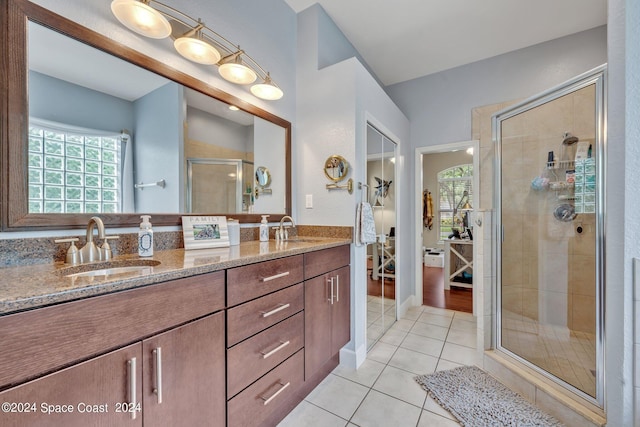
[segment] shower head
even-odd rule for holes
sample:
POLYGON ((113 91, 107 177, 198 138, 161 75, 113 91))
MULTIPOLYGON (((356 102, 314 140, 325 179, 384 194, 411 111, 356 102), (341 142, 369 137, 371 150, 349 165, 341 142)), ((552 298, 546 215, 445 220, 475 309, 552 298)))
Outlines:
POLYGON ((569 132, 565 132, 564 137, 562 144, 568 146, 575 144, 579 140, 578 137, 574 136, 572 136, 569 132))

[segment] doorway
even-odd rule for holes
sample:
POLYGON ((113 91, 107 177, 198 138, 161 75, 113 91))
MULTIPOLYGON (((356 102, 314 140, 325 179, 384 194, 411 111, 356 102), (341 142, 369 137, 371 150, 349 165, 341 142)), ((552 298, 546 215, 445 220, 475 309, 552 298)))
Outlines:
POLYGON ((415 209, 416 227, 415 255, 416 299, 419 304, 459 311, 474 312, 473 278, 473 264, 474 254, 477 249, 473 244, 474 208, 479 206, 479 141, 464 141, 453 143, 416 149, 415 179, 416 199, 415 209))

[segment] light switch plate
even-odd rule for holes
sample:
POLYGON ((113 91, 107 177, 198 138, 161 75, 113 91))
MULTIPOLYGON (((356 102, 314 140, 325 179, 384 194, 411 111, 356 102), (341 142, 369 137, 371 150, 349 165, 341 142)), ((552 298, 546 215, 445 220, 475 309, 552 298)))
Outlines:
POLYGON ((307 194, 305 200, 305 206, 308 210, 309 209, 313 208, 313 198, 312 194, 307 194))

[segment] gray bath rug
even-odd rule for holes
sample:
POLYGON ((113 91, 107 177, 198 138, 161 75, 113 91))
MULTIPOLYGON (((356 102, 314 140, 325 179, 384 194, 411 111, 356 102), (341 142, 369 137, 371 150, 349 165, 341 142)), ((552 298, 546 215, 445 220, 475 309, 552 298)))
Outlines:
POLYGON ((505 426, 519 427, 532 426, 564 426, 551 416, 541 411, 522 397, 505 386, 480 369, 474 366, 461 366, 453 369, 415 377, 416 381, 444 408, 457 418, 461 425, 466 427, 505 426))

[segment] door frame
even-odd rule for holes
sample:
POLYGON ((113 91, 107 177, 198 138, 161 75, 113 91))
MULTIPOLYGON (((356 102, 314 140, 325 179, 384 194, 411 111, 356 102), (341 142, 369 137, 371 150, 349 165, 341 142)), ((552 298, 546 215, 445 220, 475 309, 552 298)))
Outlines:
MULTIPOLYGON (((473 148, 473 166, 474 170, 473 179, 473 188, 472 205, 474 209, 471 216, 472 223, 475 223, 476 213, 480 206, 480 144, 479 140, 470 140, 415 148, 415 171, 414 186, 415 190, 414 197, 415 202, 414 207, 414 225, 416 230, 414 244, 414 260, 416 281, 414 294, 416 300, 414 305, 422 306, 423 302, 423 255, 422 251, 423 241, 423 222, 422 218, 423 204, 423 156, 431 154, 443 153, 473 148)), ((478 292, 473 292, 473 311, 475 315, 478 301, 478 292)), ((474 291, 481 284, 481 280, 474 275, 472 281, 474 291)), ((473 244, 473 254, 474 260, 479 258, 477 257, 478 245, 473 244)))

